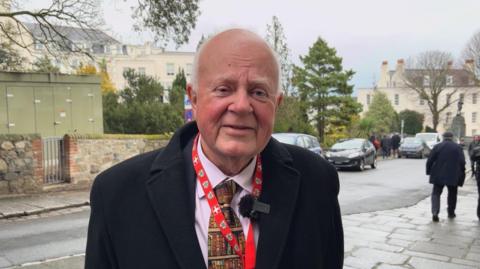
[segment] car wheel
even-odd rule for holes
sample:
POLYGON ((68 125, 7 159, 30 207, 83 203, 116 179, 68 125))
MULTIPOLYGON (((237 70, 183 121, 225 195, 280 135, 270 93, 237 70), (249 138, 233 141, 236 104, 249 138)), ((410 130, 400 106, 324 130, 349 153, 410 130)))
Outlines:
POLYGON ((375 158, 372 164, 371 163, 371 168, 374 169, 377 167, 377 161, 375 158))
POLYGON ((359 171, 363 171, 365 168, 365 163, 364 159, 361 159, 359 164, 358 169, 359 171))

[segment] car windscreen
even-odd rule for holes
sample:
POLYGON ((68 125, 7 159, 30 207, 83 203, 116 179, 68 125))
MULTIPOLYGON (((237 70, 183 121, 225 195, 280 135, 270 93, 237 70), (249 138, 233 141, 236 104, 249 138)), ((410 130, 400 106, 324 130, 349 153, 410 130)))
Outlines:
POLYGON ((294 143, 296 142, 296 138, 295 136, 287 135, 274 134, 271 136, 280 142, 293 145, 297 145, 294 143))
POLYGON ((422 140, 419 138, 405 138, 404 143, 403 141, 403 145, 420 145, 422 144, 422 140))
POLYGON ((435 141, 437 137, 437 134, 417 134, 416 137, 421 139, 425 141, 435 141))
POLYGON ((331 149, 334 150, 344 150, 355 149, 359 149, 362 147, 363 141, 364 140, 358 139, 351 139, 353 140, 349 140, 342 142, 334 144, 331 149))

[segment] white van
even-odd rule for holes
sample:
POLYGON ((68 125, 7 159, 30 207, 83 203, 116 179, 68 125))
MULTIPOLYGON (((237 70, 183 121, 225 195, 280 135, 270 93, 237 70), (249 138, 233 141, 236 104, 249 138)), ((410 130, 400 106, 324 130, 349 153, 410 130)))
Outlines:
POLYGON ((434 133, 432 132, 430 133, 418 133, 414 136, 417 138, 419 138, 425 141, 427 145, 430 149, 433 149, 434 146, 439 143, 443 140, 442 136, 438 133, 434 133))

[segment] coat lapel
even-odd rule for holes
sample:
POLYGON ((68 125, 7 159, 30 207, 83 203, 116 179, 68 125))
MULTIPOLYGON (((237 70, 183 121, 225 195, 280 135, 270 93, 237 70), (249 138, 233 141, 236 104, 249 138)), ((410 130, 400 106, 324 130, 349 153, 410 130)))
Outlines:
POLYGON ((195 177, 193 173, 193 167, 188 151, 191 155, 192 140, 190 135, 184 135, 185 139, 181 137, 185 130, 179 132, 180 135, 173 137, 169 144, 157 158, 151 169, 151 176, 146 185, 148 195, 162 229, 167 239, 171 249, 181 269, 202 268, 206 268, 199 244, 195 229, 195 203, 194 199, 195 183, 195 177))
POLYGON ((292 160, 287 150, 277 142, 271 140, 262 154, 263 175, 264 179, 263 183, 262 192, 259 200, 270 205, 270 214, 261 215, 259 222, 259 240, 257 250, 257 256, 256 269, 264 269, 277 268, 281 259, 282 255, 288 255, 288 253, 283 253, 294 213, 300 184, 300 173, 292 167, 292 160))

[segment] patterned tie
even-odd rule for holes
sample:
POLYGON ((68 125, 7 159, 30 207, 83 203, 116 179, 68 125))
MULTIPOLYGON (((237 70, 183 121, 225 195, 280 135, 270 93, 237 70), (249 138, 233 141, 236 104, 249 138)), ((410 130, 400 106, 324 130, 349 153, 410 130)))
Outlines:
MULTIPOLYGON (((230 246, 223 236, 214 219, 213 214, 212 213, 209 221, 208 238, 208 269, 242 269, 242 263, 241 259, 230 246)), ((238 242, 242 250, 242 254, 245 247, 245 239, 241 224, 235 213, 232 209, 230 204, 234 194, 235 194, 237 187, 235 181, 227 179, 215 187, 214 191, 219 204, 227 222, 238 242)))

